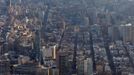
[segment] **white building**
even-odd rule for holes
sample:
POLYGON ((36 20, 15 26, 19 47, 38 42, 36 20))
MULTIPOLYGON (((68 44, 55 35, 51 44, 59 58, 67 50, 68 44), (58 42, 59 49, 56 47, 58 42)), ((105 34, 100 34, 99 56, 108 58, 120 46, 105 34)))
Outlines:
POLYGON ((88 59, 84 60, 84 75, 93 75, 93 63, 91 58, 86 58, 88 59))
POLYGON ((119 27, 120 31, 121 36, 122 35, 124 43, 125 42, 130 42, 134 43, 134 24, 133 26, 130 22, 129 24, 123 25, 122 25, 119 27))

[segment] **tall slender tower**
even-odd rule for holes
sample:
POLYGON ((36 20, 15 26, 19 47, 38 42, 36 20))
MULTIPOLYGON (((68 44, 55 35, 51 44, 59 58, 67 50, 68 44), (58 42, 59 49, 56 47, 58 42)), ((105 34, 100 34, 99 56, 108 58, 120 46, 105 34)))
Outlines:
POLYGON ((41 44, 39 43, 41 42, 40 39, 41 39, 40 30, 38 29, 35 30, 35 35, 34 48, 34 52, 35 60, 41 64, 44 64, 43 59, 43 55, 40 48, 41 44))
POLYGON ((38 29, 36 30, 35 31, 35 36, 34 47, 35 55, 34 56, 36 57, 36 61, 38 61, 39 63, 40 57, 40 33, 38 29))

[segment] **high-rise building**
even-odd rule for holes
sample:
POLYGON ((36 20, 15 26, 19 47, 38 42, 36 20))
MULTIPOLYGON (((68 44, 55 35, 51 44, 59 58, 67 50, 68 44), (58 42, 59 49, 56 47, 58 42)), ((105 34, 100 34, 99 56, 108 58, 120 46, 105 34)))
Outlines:
POLYGON ((57 47, 56 44, 53 48, 52 54, 52 58, 55 59, 57 58, 57 47))
POLYGON ((119 27, 120 31, 122 37, 124 42, 129 42, 134 43, 134 26, 131 24, 125 24, 127 25, 122 25, 119 27))
POLYGON ((120 32, 119 33, 119 28, 116 26, 111 26, 113 27, 109 27, 108 30, 109 37, 110 37, 112 41, 116 41, 121 39, 120 32))
POLYGON ((34 46, 34 50, 35 54, 34 57, 35 55, 35 60, 39 62, 41 62, 42 58, 42 55, 40 49, 40 31, 37 29, 35 32, 35 37, 34 46))
POLYGON ((86 58, 88 59, 84 60, 84 75, 93 75, 93 63, 91 58, 86 58))
POLYGON ((82 60, 78 62, 78 75, 84 75, 84 61, 82 60))
POLYGON ((48 75, 59 75, 59 70, 55 68, 52 68, 48 70, 48 75))
POLYGON ((67 68, 68 70, 67 65, 67 61, 66 54, 60 54, 59 57, 59 75, 68 75, 68 71, 67 68))

